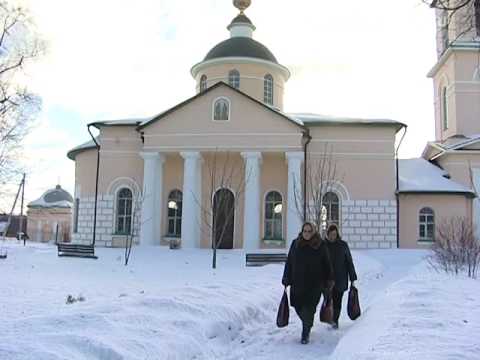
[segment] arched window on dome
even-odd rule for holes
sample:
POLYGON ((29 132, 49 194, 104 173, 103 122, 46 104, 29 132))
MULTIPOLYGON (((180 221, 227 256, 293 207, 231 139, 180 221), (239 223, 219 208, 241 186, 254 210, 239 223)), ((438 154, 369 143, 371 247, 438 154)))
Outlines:
POLYGON ((221 97, 223 98, 219 98, 214 101, 213 112, 213 120, 218 121, 228 121, 230 118, 230 102, 227 98, 221 97))
POLYGON ((169 193, 168 199, 168 204, 167 202, 168 211, 167 215, 168 227, 167 236, 172 237, 180 237, 181 235, 182 206, 182 192, 179 190, 174 190, 169 193))
POLYGON ((122 234, 126 235, 131 234, 132 222, 132 204, 133 200, 132 191, 128 188, 122 188, 117 192, 116 207, 116 223, 115 230, 116 234, 122 234))
POLYGON ((265 219, 264 240, 279 240, 283 239, 282 234, 282 213, 283 211, 282 196, 279 192, 275 191, 271 191, 266 195, 265 202, 265 219))
POLYGON ((264 102, 269 105, 273 105, 273 93, 274 89, 273 88, 274 84, 273 77, 271 74, 267 74, 264 78, 264 102))
POLYGON ((237 89, 241 88, 240 87, 240 74, 238 70, 234 69, 229 72, 229 85, 237 89))
POLYGON ((201 77, 200 84, 200 92, 202 92, 206 90, 207 88, 207 77, 206 75, 202 75, 201 77))

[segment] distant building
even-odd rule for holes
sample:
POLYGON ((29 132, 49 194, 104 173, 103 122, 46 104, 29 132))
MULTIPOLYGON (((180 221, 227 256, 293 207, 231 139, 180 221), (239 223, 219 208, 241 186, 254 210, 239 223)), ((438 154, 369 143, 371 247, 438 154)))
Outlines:
POLYGON ((69 242, 71 238, 70 236, 71 230, 73 200, 72 196, 66 191, 62 189, 58 184, 55 188, 47 191, 38 199, 32 202, 27 205, 28 209, 27 214, 28 220, 27 233, 31 241, 46 242, 58 240, 60 242, 69 242))

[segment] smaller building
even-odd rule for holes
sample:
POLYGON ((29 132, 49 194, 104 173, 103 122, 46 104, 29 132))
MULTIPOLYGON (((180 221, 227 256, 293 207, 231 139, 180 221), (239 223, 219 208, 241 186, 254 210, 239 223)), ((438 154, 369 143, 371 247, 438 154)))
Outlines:
POLYGON ((28 204, 27 218, 28 219, 27 233, 31 241, 46 242, 52 241, 65 242, 69 242, 71 239, 70 235, 71 231, 72 216, 73 200, 72 196, 58 185, 53 189, 47 190, 40 198, 28 204))

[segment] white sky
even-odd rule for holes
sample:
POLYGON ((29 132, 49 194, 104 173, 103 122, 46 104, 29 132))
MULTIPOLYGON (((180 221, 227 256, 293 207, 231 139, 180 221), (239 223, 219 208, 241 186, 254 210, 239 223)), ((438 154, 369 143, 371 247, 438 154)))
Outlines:
MULTIPOLYGON (((61 185, 73 194, 74 180, 74 163, 66 157, 66 151, 90 139, 84 125, 95 120, 150 116, 173 106, 194 94, 195 84, 189 72, 192 65, 200 61, 212 47, 229 36, 226 27, 238 12, 229 0, 184 1, 180 0, 138 0, 134 1, 102 0, 24 0, 29 4, 41 32, 48 43, 48 53, 30 70, 31 88, 43 98, 43 110, 34 129, 26 140, 27 174, 26 202, 34 200, 60 180, 61 185)), ((285 112, 311 112, 334 115, 391 118, 405 123, 410 127, 400 152, 401 157, 418 157, 426 142, 434 139, 433 84, 425 75, 436 61, 435 46, 434 13, 419 0, 347 0, 343 1, 321 0, 252 0, 252 5, 246 12, 257 28, 253 37, 267 46, 282 64, 290 68, 292 76, 286 87, 285 112)), ((0 211, 9 209, 12 199, 0 199, 0 211)))

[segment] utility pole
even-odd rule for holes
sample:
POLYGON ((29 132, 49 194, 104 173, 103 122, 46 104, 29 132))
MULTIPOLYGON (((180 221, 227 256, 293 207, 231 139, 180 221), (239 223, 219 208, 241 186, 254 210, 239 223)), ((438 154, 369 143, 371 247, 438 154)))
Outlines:
POLYGON ((25 181, 26 175, 24 172, 21 185, 22 187, 21 203, 20 216, 20 227, 19 225, 20 230, 19 231, 22 237, 23 237, 24 245, 25 247, 26 245, 26 238, 25 233, 23 230, 23 215, 24 199, 25 181))

